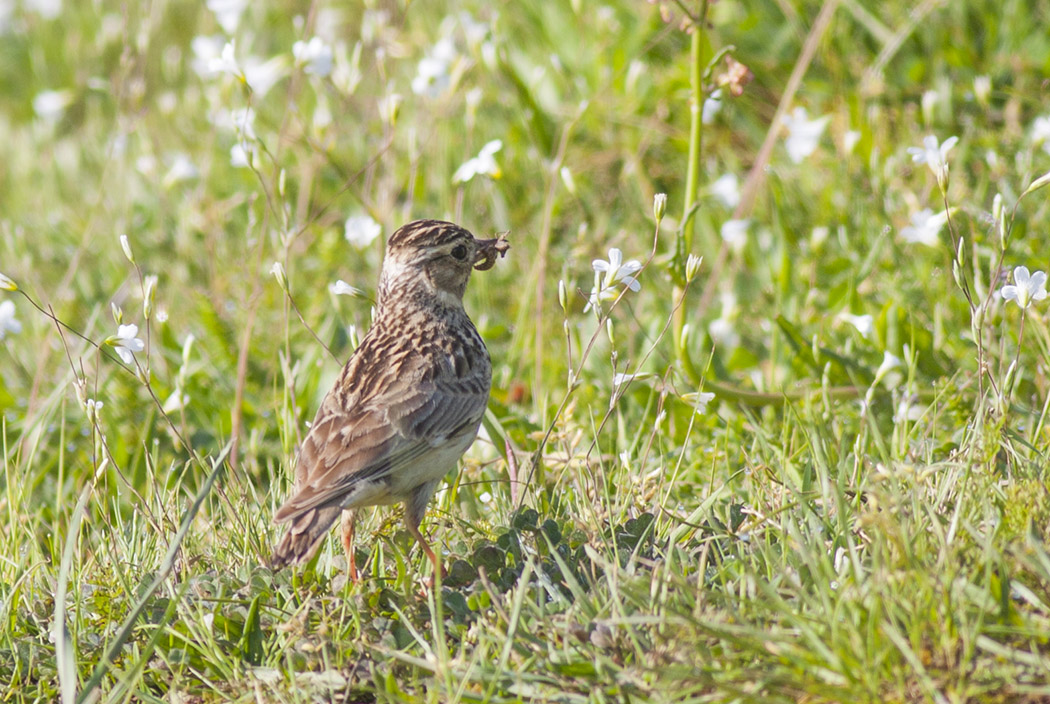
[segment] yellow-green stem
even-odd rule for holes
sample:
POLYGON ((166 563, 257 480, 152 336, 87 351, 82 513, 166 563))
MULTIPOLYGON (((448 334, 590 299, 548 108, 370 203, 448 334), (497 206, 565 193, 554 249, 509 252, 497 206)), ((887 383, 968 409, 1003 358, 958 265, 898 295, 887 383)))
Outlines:
POLYGON ((682 269, 686 258, 692 249, 695 225, 694 204, 696 200, 699 182, 700 160, 702 141, 702 117, 704 94, 702 82, 703 70, 703 36, 708 0, 702 0, 691 37, 691 65, 690 69, 691 85, 690 111, 691 115, 687 178, 682 221, 676 245, 674 264, 675 269, 674 278, 676 282, 673 291, 674 312, 672 329, 676 355, 684 372, 693 383, 699 385, 701 377, 690 356, 683 335, 687 312, 684 302, 686 291, 682 269))

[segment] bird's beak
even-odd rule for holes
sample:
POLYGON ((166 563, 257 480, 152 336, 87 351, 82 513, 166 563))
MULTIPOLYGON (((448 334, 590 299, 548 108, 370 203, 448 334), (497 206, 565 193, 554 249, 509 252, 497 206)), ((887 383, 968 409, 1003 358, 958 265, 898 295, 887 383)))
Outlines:
POLYGON ((478 270, 487 270, 493 267, 497 258, 504 256, 510 247, 504 234, 492 239, 481 239, 476 241, 477 245, 477 251, 474 268, 478 270))

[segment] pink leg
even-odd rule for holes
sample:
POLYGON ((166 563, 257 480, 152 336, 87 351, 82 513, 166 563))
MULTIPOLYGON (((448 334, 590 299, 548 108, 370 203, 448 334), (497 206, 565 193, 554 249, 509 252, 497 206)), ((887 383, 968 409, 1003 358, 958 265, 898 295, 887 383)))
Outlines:
POLYGON ((360 576, 357 570, 355 558, 354 543, 355 526, 357 514, 356 510, 343 510, 342 515, 341 526, 342 542, 346 556, 348 577, 351 581, 356 583, 360 580, 360 576))

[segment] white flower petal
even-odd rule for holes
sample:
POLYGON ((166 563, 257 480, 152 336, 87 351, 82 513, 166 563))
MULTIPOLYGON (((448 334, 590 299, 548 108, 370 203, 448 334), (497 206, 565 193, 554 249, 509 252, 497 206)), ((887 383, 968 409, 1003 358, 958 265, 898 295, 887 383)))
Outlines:
POLYGON ((712 392, 698 392, 695 396, 695 412, 701 414, 706 412, 708 404, 715 398, 715 394, 712 392))
POLYGON ((622 273, 621 276, 625 278, 629 275, 632 275, 642 269, 642 266, 640 262, 632 259, 625 263, 619 268, 622 273))
POLYGON ((361 290, 350 285, 346 282, 340 279, 334 283, 329 285, 329 291, 334 295, 341 295, 358 296, 362 294, 361 290))

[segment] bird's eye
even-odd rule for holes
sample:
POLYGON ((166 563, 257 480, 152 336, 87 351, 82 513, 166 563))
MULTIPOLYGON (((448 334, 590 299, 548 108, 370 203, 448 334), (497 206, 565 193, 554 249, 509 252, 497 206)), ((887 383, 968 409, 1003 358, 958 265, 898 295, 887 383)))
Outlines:
POLYGON ((465 259, 467 254, 467 248, 462 244, 457 246, 451 250, 451 255, 456 259, 461 261, 465 259))

